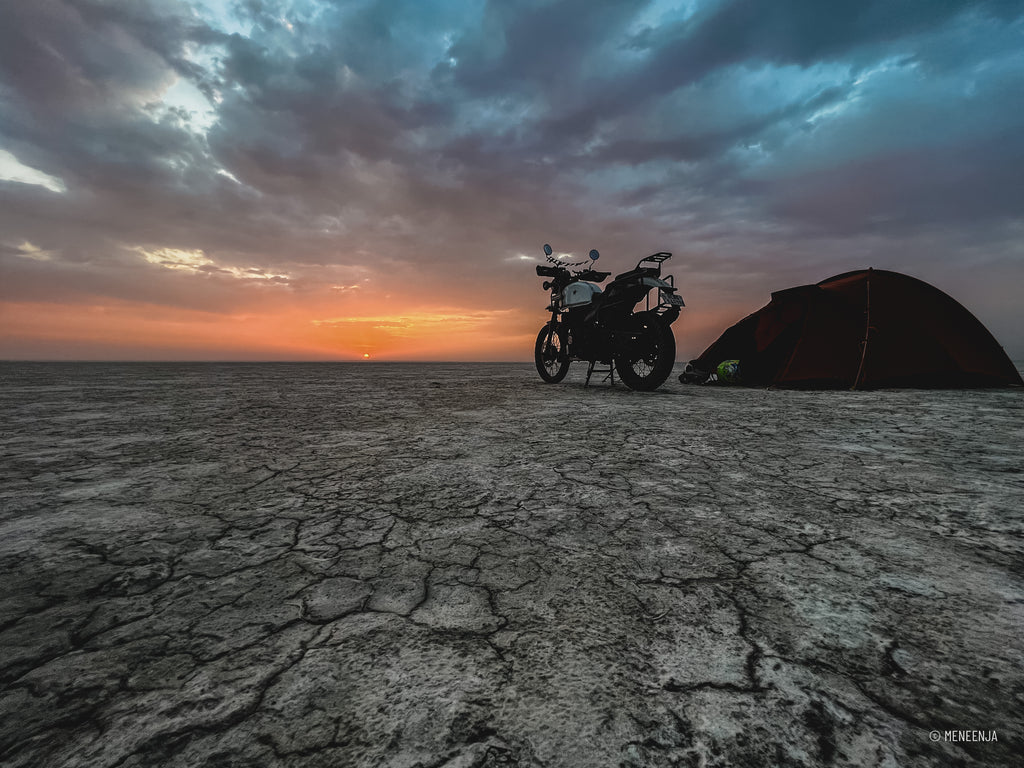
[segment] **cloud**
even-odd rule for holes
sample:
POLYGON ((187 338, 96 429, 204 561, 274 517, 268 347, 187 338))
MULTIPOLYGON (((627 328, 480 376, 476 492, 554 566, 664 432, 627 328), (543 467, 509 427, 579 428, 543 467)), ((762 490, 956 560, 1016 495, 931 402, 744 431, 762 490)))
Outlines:
MULTIPOLYGON (((1019 4, 1007 2, 847 2, 700 0, 682 3, 577 0, 293 2, 43 0, 4 6, 0 27, 0 256, 9 300, 25 295, 58 302, 147 301, 169 308, 233 311, 261 303, 269 311, 309 310, 306 325, 338 308, 373 319, 381 296, 399 297, 397 314, 459 306, 462 314, 507 312, 525 317, 514 333, 543 320, 528 258, 544 241, 582 256, 592 246, 622 269, 649 251, 673 250, 691 312, 754 309, 768 290, 821 279, 870 257, 929 279, 961 270, 996 296, 1005 280, 1019 279, 1020 186, 1012 175, 1024 155, 1024 115, 1012 106, 1024 80, 1024 25, 1019 4), (989 277, 970 268, 980 262, 998 265, 989 277), (48 259, 26 256, 26 242, 48 259)), ((711 331, 703 329, 682 343, 699 347, 711 331)), ((993 323, 1013 326, 1002 302, 993 323)))
POLYGON ((0 180, 8 180, 41 186, 53 192, 61 193, 66 191, 66 186, 62 179, 55 177, 23 164, 12 153, 0 149, 0 180))
POLYGON ((133 249, 146 261, 167 269, 180 270, 194 274, 223 274, 239 279, 267 280, 286 283, 291 279, 289 275, 269 273, 258 267, 221 267, 201 250, 187 251, 170 248, 149 249, 139 246, 133 249))

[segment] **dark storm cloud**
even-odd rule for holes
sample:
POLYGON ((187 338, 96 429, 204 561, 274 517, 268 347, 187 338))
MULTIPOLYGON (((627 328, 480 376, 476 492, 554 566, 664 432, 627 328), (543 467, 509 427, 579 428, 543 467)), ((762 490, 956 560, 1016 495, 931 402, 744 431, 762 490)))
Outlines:
MULTIPOLYGON (((72 190, 69 196, 47 200, 45 208, 55 208, 73 226, 76 209, 87 217, 104 215, 95 205, 97 198, 109 200, 112 218, 146 195, 159 195, 181 183, 188 169, 202 169, 203 147, 183 124, 180 111, 157 116, 147 104, 176 77, 176 70, 193 71, 180 59, 183 48, 191 39, 208 40, 212 36, 183 17, 164 13, 175 4, 139 4, 64 3, 47 1, 4 6, 3 39, 0 43, 0 137, 22 162, 63 179, 72 190)), ((16 188, 3 190, 6 197, 19 195, 16 188)))
POLYGON ((766 4, 757 0, 736 0, 711 6, 689 22, 667 28, 662 33, 648 32, 646 46, 639 37, 636 46, 654 48, 656 52, 646 73, 655 79, 677 77, 689 81, 702 77, 708 70, 738 61, 755 60, 806 66, 935 29, 966 12, 989 14, 1008 19, 1020 14, 1019 4, 1010 0, 874 0, 836 0, 826 3, 809 0, 780 0, 766 4))
MULTIPOLYGON (((0 260, 19 279, 5 290, 42 295, 57 286, 125 296, 143 278, 154 301, 195 305, 185 286, 191 274, 242 284, 239 269, 289 274, 288 290, 303 291, 330 282, 326 269, 390 270, 408 283, 453 294, 452 269, 486 301, 535 303, 516 256, 549 238, 563 247, 632 255, 647 248, 677 250, 706 287, 722 285, 737 273, 776 289, 775 275, 845 265, 884 235, 894 259, 942 231, 979 232, 996 252, 1013 253, 1023 200, 1013 172, 1024 158, 1024 117, 1014 106, 1024 82, 1024 29, 1019 2, 840 2, 724 0, 688 4, 581 0, 502 2, 387 0, 353 3, 212 0, 208 3, 47 0, 5 4, 0 12, 0 148, 65 184, 66 192, 0 180, 0 260), (189 274, 141 259, 139 248, 178 248, 211 262, 189 274), (25 242, 50 255, 44 260, 16 250, 25 242)), ((952 263, 969 257, 949 244, 926 258, 952 263)))
POLYGON ((1020 180, 1020 169, 1024 167, 1024 143, 1017 132, 987 137, 980 141, 959 143, 952 155, 947 147, 903 150, 869 157, 840 166, 762 185, 756 192, 770 201, 769 208, 774 212, 803 221, 809 226, 844 233, 870 229, 876 232, 922 227, 937 221, 950 225, 1019 219, 1024 211, 1024 187, 1020 180))
POLYGON ((692 18, 623 34, 623 28, 645 3, 589 3, 584 0, 572 0, 523 10, 510 4, 490 3, 481 32, 474 31, 451 49, 461 62, 455 81, 478 95, 500 91, 544 96, 548 109, 544 143, 566 138, 585 140, 607 117, 642 109, 653 101, 732 65, 793 64, 803 67, 847 57, 853 66, 864 66, 885 51, 883 45, 938 28, 964 13, 989 14, 1008 19, 1021 12, 1016 2, 947 2, 931 0, 912 2, 819 2, 815 0, 787 0, 771 3, 748 0, 705 4, 692 18), (635 61, 613 55, 624 51, 637 53, 635 61))

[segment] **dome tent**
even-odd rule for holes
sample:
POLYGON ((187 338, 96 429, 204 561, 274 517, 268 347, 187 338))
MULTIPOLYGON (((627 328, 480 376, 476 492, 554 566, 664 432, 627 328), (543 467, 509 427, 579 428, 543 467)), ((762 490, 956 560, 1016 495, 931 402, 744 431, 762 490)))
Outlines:
POLYGON ((942 291, 916 278, 890 271, 870 269, 843 273, 818 283, 775 292, 769 304, 729 328, 691 364, 699 370, 712 371, 723 360, 739 359, 743 385, 806 388, 843 388, 866 389, 885 387, 947 388, 1024 385, 1021 376, 990 332, 965 308, 942 291))

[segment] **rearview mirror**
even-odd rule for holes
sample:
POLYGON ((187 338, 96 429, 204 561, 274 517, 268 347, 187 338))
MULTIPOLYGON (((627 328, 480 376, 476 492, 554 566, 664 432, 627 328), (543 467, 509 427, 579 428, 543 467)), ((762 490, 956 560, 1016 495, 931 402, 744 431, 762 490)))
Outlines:
POLYGON ((589 253, 589 258, 594 261, 595 261, 599 258, 599 254, 598 250, 594 249, 592 249, 589 253))
POLYGON ((552 249, 550 245, 548 244, 544 244, 543 249, 544 253, 548 256, 552 255, 552 249))

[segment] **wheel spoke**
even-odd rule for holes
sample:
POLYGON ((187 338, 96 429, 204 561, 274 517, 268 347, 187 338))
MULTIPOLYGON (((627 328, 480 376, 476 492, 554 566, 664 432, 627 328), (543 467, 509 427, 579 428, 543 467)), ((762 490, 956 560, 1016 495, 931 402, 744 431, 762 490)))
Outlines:
POLYGON ((631 335, 632 351, 624 355, 616 361, 624 382, 632 388, 648 391, 657 388, 666 378, 674 361, 674 340, 669 329, 663 326, 654 320, 636 328, 631 335))
POLYGON ((565 331, 559 326, 553 326, 548 325, 543 328, 538 336, 535 348, 535 360, 538 371, 543 379, 550 383, 560 381, 564 378, 570 363, 566 354, 565 331))
POLYGON ((544 354, 545 367, 549 372, 553 374, 557 371, 561 364, 560 359, 560 339, 558 334, 553 334, 546 344, 544 354))

